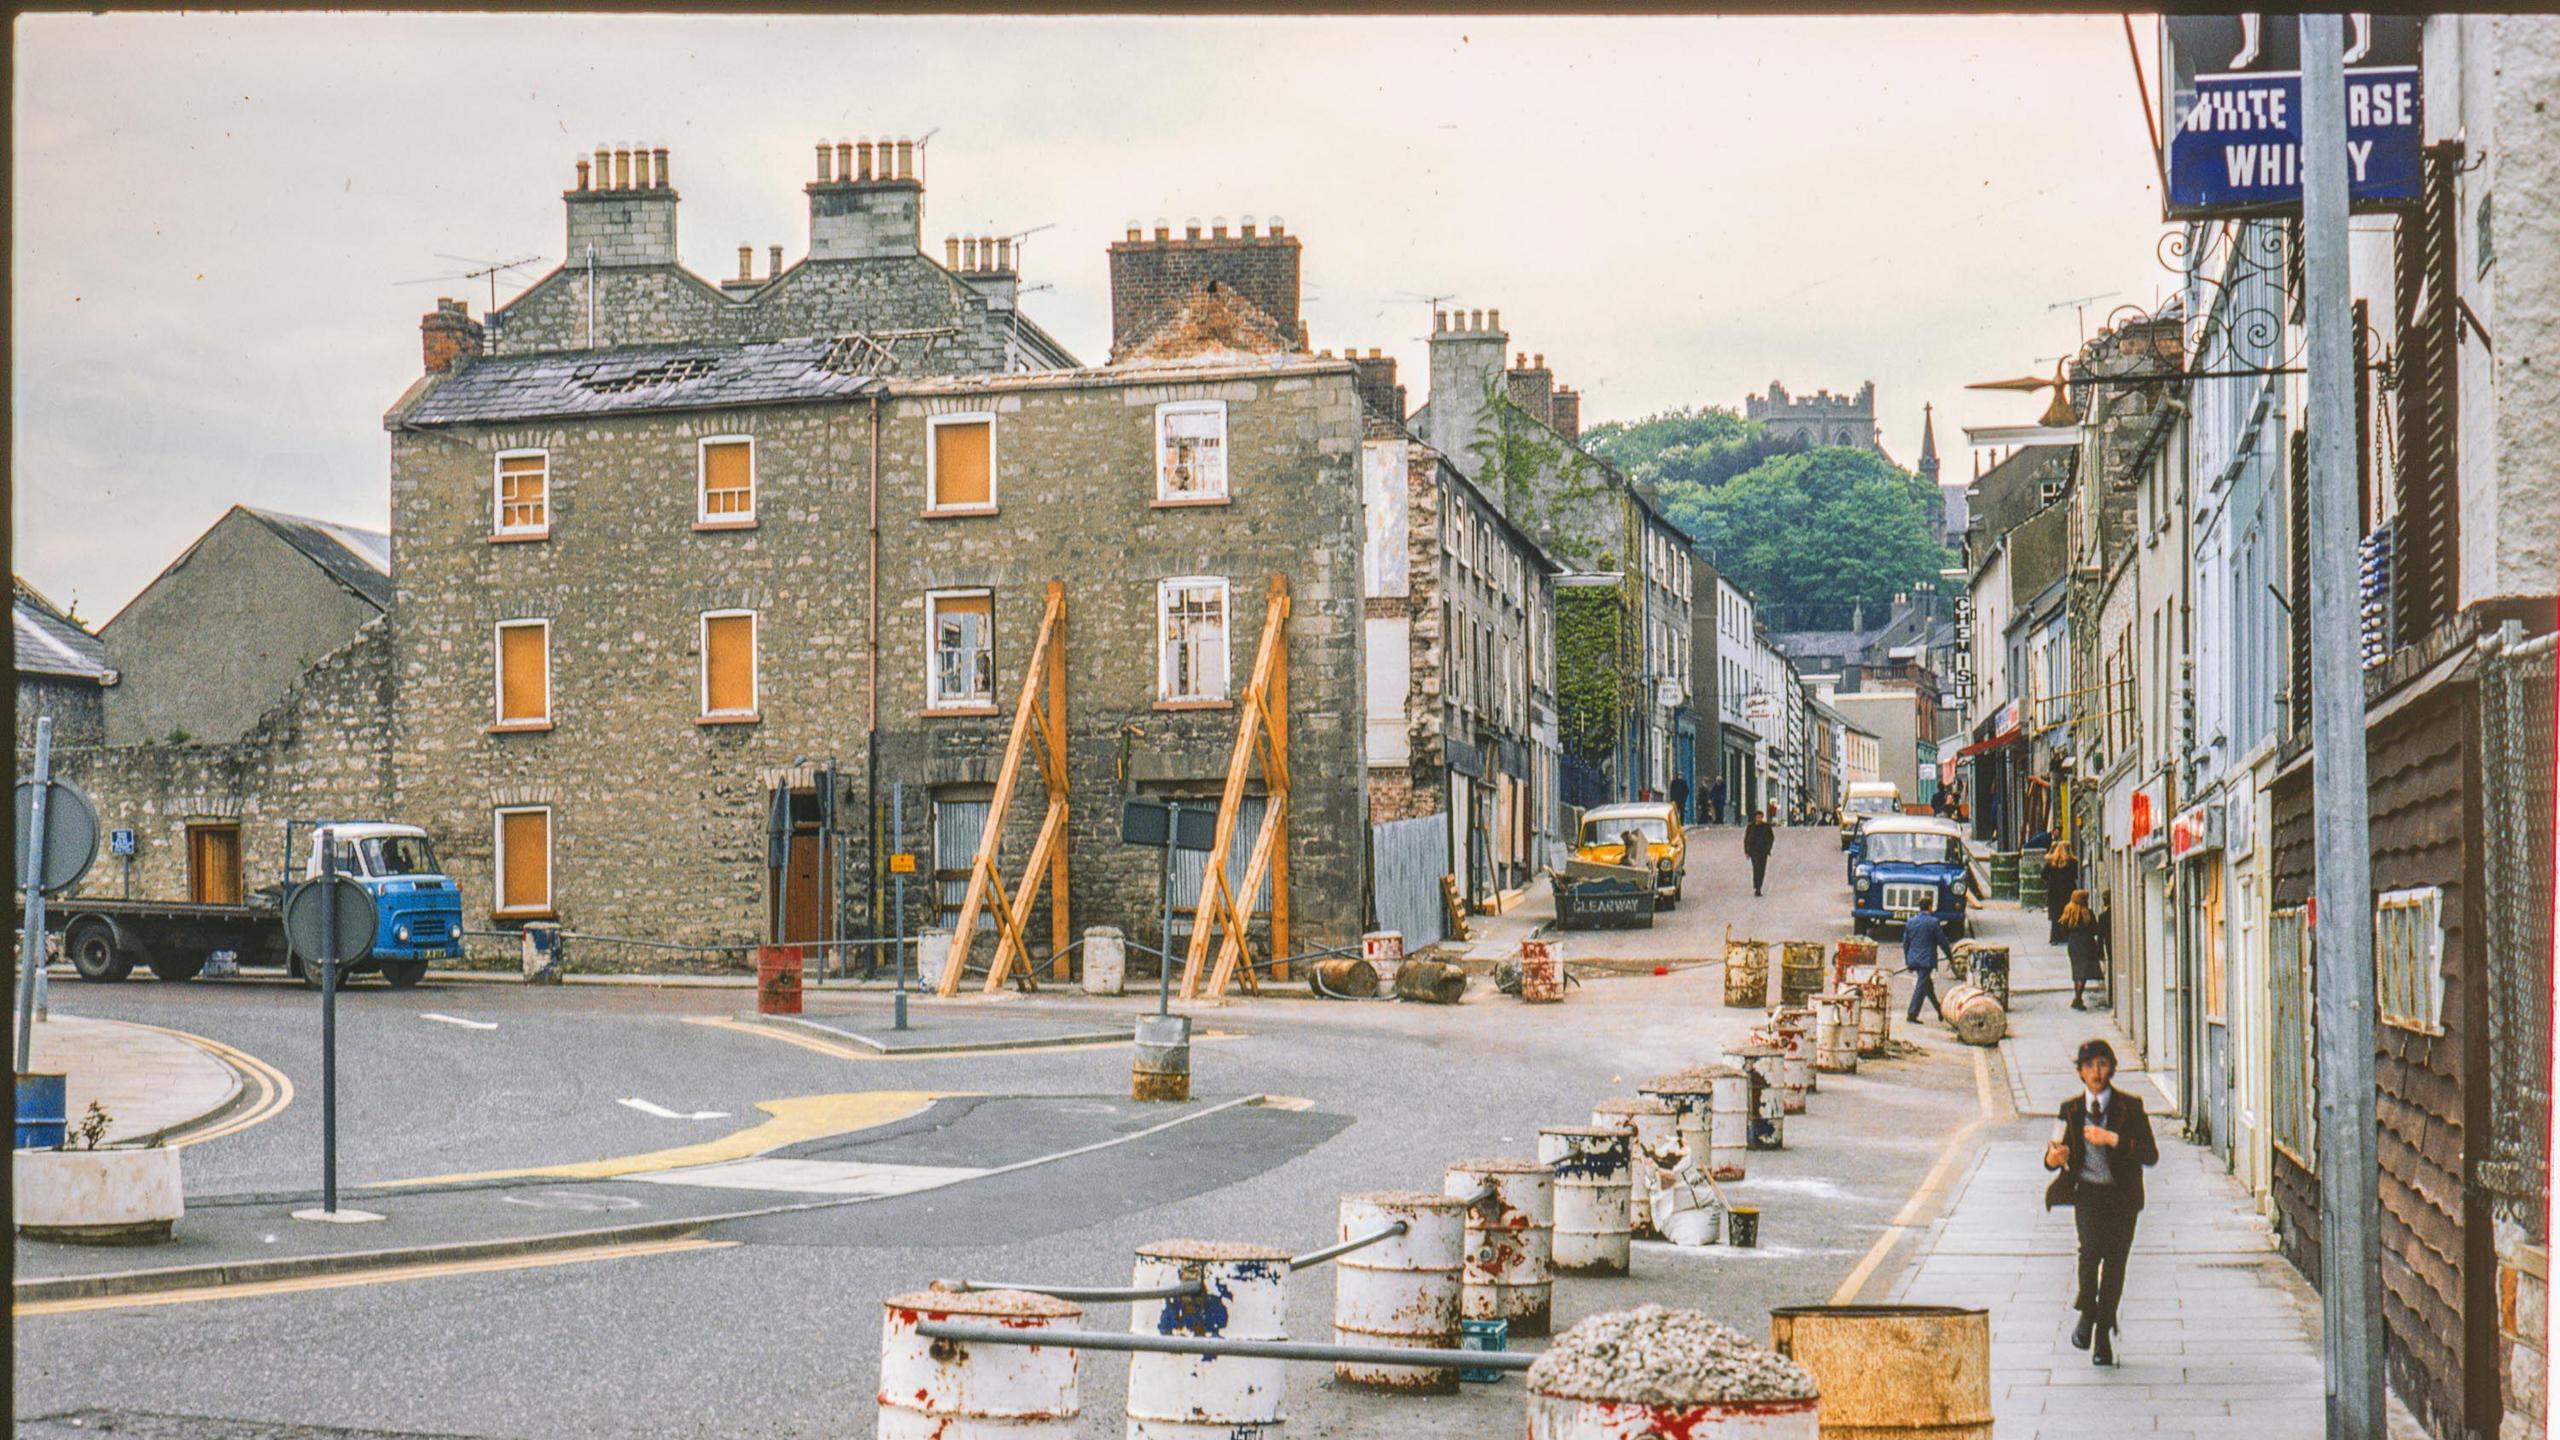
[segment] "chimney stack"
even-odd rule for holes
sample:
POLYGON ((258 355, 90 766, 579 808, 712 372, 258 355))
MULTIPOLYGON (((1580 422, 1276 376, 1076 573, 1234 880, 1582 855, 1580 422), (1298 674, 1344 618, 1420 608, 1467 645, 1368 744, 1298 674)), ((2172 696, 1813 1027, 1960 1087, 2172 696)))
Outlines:
POLYGON ((774 244, 769 247, 769 264, 768 279, 778 277, 783 268, 783 246, 774 244))
POLYGON ((467 305, 459 299, 439 298, 436 310, 422 317, 421 329, 424 369, 427 374, 443 373, 465 364, 481 352, 484 328, 469 317, 467 305))
POLYGON ((1543 354, 1532 358, 1526 354, 1515 352, 1515 366, 1505 376, 1505 393, 1510 402, 1543 423, 1552 424, 1553 374, 1545 366, 1543 354))
POLYGON ((1499 311, 1450 311, 1450 325, 1441 329, 1436 315, 1429 353, 1427 428, 1422 438, 1473 478, 1480 432, 1488 422, 1490 398, 1496 387, 1505 385, 1505 358, 1509 354, 1508 335, 1499 328, 1499 311))
POLYGON ((898 258, 920 255, 922 187, 912 176, 913 141, 839 141, 835 148, 834 178, 830 179, 823 161, 818 178, 805 187, 810 202, 811 234, 808 259, 819 260, 898 258))
POLYGON ((598 267, 676 265, 678 195, 668 183, 667 152, 664 148, 619 149, 597 146, 591 166, 584 158, 577 162, 579 186, 564 195, 567 211, 567 262, 573 267, 584 267, 591 247, 598 267))
POLYGON ((1112 351, 1116 356, 1139 341, 1182 305, 1195 289, 1212 282, 1263 312, 1287 335, 1304 337, 1301 297, 1302 247, 1275 215, 1263 226, 1248 215, 1242 228, 1231 232, 1224 216, 1214 217, 1206 234, 1197 218, 1189 221, 1178 237, 1162 218, 1154 224, 1152 238, 1142 238, 1136 225, 1129 226, 1126 239, 1109 246, 1112 305, 1112 351))
POLYGON ((1364 409, 1391 421, 1402 423, 1405 417, 1405 390, 1396 382, 1397 366, 1396 360, 1373 347, 1364 355, 1353 353, 1351 357, 1358 371, 1355 387, 1364 409))
POLYGON ((1549 425, 1567 440, 1578 441, 1580 430, 1580 398, 1578 392, 1566 387, 1558 387, 1551 392, 1549 425))

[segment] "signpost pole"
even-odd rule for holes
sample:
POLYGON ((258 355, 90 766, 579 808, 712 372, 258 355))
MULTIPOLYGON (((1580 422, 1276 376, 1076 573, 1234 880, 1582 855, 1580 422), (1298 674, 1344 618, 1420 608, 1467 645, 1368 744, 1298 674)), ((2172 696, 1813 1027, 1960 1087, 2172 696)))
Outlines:
MULTIPOLYGON (((893 953, 896 975, 893 1028, 902 1032, 908 1028, 907 965, 903 915, 904 873, 894 873, 893 878, 893 912, 894 916, 893 953)), ((896 781, 892 788, 892 850, 903 844, 903 781, 896 781)))
POLYGON ((2337 14, 2304 14, 2299 18, 2308 405, 2311 680, 2315 846, 2315 919, 2316 977, 2326 1433, 2333 1440, 2381 1440, 2385 1433, 2378 1255, 2369 804, 2357 572, 2358 528, 2353 344, 2347 247, 2349 192, 2342 21, 2337 14))
POLYGON ((334 850, 325 831, 319 835, 321 864, 319 884, 322 888, 320 962, 322 966, 323 1036, 324 1210, 334 1216, 338 1210, 336 1152, 336 1066, 335 1013, 338 984, 337 959, 340 947, 336 910, 334 850))
POLYGON ((1158 954, 1159 986, 1159 1018, 1169 1014, 1170 977, 1173 912, 1172 855, 1181 830, 1182 803, 1175 799, 1169 803, 1167 827, 1162 850, 1162 873, 1161 892, 1162 904, 1161 947, 1158 954))
POLYGON ((51 784, 52 717, 38 717, 30 811, 30 829, 26 838, 28 865, 20 877, 25 899, 25 927, 20 956, 19 1026, 15 1070, 22 1074, 30 1069, 33 1024, 43 1002, 45 915, 44 879, 46 858, 47 806, 51 784))

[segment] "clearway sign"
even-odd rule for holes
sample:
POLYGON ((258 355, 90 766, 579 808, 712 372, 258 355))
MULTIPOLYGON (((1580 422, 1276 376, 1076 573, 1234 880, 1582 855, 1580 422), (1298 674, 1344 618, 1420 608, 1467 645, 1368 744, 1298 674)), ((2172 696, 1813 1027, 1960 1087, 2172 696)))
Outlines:
MULTIPOLYGON (((2164 19, 2163 71, 2169 218, 2212 218, 2299 208, 2301 191, 2301 117, 2297 18, 2290 14, 2182 16, 2164 19)), ((2422 136, 2418 17, 2357 14, 2349 16, 2346 87, 2350 203, 2365 208, 2418 197, 2422 136)))

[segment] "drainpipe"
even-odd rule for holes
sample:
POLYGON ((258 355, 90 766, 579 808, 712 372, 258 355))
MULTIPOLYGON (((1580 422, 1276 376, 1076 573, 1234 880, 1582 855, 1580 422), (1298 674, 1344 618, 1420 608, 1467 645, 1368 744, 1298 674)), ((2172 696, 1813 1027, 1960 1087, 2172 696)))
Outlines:
MULTIPOLYGON (((882 395, 876 387, 870 396, 867 501, 866 711, 865 715, 866 829, 867 878, 872 932, 877 935, 881 893, 882 862, 879 838, 877 713, 879 691, 877 673, 880 658, 878 609, 880 598, 879 573, 880 542, 879 489, 882 395)), ((902 843, 902 837, 892 837, 890 844, 902 843)))

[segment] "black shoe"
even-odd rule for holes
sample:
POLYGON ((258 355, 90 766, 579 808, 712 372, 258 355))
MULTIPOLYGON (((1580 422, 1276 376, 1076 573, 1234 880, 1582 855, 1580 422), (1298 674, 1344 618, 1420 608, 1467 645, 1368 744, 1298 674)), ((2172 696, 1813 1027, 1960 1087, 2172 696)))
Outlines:
POLYGON ((2118 1364, 2111 1345, 2111 1327, 2095 1336, 2092 1360, 2094 1366, 2114 1367, 2118 1364))
POLYGON ((2068 1007, 2074 1010, 2085 1010, 2087 1005, 2079 998, 2075 997, 2068 1007))
POLYGON ((2071 1334, 2070 1342, 2075 1349, 2087 1350, 2091 1347, 2094 1327, 2093 1321, 2084 1313, 2071 1334))

